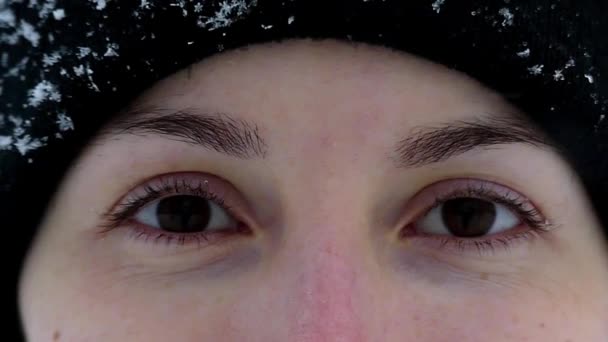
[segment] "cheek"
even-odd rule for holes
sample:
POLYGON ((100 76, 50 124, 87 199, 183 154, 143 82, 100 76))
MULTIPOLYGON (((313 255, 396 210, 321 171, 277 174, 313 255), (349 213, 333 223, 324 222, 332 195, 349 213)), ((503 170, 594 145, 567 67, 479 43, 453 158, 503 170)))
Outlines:
POLYGON ((81 272, 79 278, 57 280, 50 277, 35 277, 39 279, 48 279, 43 286, 32 285, 25 295, 30 297, 25 306, 25 320, 27 324, 28 337, 33 341, 48 341, 58 333, 62 341, 159 341, 222 340, 230 327, 234 325, 230 321, 230 312, 234 305, 227 295, 216 291, 212 294, 206 291, 203 282, 193 281, 184 284, 176 281, 157 281, 152 285, 143 285, 138 281, 123 280, 118 277, 93 276, 81 272), (197 290, 193 284, 199 285, 197 290))
POLYGON ((587 307, 582 309, 568 298, 556 298, 550 295, 543 295, 534 290, 510 295, 501 295, 495 292, 472 291, 468 294, 461 293, 437 292, 433 296, 430 290, 411 300, 403 300, 408 294, 390 296, 394 299, 386 307, 391 313, 384 325, 384 330, 390 332, 388 340, 398 340, 398 336, 411 336, 412 340, 423 341, 563 341, 572 340, 599 341, 601 336, 605 336, 605 329, 601 328, 596 314, 587 307))

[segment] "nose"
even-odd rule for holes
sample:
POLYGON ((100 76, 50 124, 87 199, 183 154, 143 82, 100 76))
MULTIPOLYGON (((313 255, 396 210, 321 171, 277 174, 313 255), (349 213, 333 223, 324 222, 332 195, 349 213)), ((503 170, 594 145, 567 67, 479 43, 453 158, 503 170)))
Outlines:
POLYGON ((302 243, 294 244, 284 250, 288 255, 279 259, 286 261, 279 266, 279 274, 285 275, 282 279, 287 283, 283 285, 285 290, 283 301, 287 314, 288 335, 290 341, 368 341, 365 335, 366 328, 363 320, 364 314, 358 309, 366 306, 361 302, 365 301, 363 269, 363 257, 356 250, 355 244, 331 229, 319 229, 302 243))

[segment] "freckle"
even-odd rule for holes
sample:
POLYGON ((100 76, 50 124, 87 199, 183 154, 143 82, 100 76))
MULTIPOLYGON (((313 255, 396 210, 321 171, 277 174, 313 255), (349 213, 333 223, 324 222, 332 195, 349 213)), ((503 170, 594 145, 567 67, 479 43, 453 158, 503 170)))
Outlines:
POLYGON ((540 328, 545 328, 545 323, 543 322, 542 321, 539 325, 540 328))
POLYGON ((58 341, 61 335, 59 331, 57 329, 55 332, 54 330, 53 337, 53 341, 58 341))
POLYGON ((420 319, 421 318, 417 315, 414 315, 413 318, 414 321, 419 321, 420 319))
POLYGON ((487 273, 481 273, 480 275, 480 279, 484 280, 488 280, 489 276, 487 273))

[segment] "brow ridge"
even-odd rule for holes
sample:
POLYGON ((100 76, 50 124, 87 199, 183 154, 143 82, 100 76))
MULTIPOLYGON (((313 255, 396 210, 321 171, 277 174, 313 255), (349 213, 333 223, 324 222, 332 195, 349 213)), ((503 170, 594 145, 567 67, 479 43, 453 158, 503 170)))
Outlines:
POLYGON ((152 107, 135 108, 124 112, 102 132, 101 137, 116 136, 127 134, 131 134, 143 136, 154 135, 160 135, 175 140, 204 147, 223 154, 243 159, 258 158, 264 158, 267 153, 267 146, 260 133, 258 126, 241 119, 235 118, 225 113, 215 112, 210 113, 190 108, 186 109, 174 110, 152 107))

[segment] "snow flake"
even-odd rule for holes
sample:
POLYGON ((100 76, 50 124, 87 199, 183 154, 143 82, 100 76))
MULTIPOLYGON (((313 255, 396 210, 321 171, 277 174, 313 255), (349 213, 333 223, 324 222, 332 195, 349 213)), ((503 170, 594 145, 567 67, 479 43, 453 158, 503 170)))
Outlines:
POLYGON ((107 49, 105 53, 104 52, 104 57, 118 57, 119 55, 117 52, 118 48, 118 44, 112 43, 111 43, 107 45, 107 49))
POLYGON ((107 4, 106 5, 106 0, 88 0, 97 6, 95 8, 98 10, 103 10, 105 9, 107 4))
POLYGON ((0 135, 0 150, 7 150, 11 149, 13 141, 13 138, 10 136, 6 136, 0 135))
POLYGON ((37 47, 39 42, 40 36, 38 32, 34 29, 34 26, 23 20, 21 20, 20 24, 20 28, 18 33, 25 39, 29 41, 32 45, 32 46, 37 47))
POLYGON ((504 27, 513 25, 513 20, 514 16, 508 8, 502 8, 499 10, 499 14, 503 16, 504 20, 503 18, 502 26, 504 27))
POLYGON ((24 157, 28 152, 39 148, 40 147, 44 146, 44 144, 41 140, 36 138, 33 138, 27 134, 23 136, 18 138, 14 141, 13 145, 19 152, 24 157))
POLYGON ((530 52, 531 52, 529 48, 527 48, 524 50, 516 53, 517 56, 521 58, 526 58, 530 56, 530 52))
POLYGON ((432 8, 436 13, 440 13, 441 7, 444 4, 445 0, 437 0, 432 3, 432 8))
POLYGON ((60 131, 63 131, 74 130, 74 125, 72 119, 64 113, 59 113, 57 116, 56 124, 57 124, 60 131))
POLYGON ((65 10, 63 9, 57 9, 52 12, 54 19, 58 21, 64 19, 65 17, 65 10))
POLYGON ((0 28, 5 27, 14 27, 15 25, 15 16, 13 12, 9 9, 2 9, 4 10, 0 10, 0 28))
POLYGON ((81 59, 87 56, 91 53, 91 49, 88 47, 78 47, 77 57, 81 59))
POLYGON ((542 71, 544 67, 544 65, 540 64, 538 64, 528 68, 529 73, 532 75, 538 75, 542 74, 542 71))
POLYGON ((235 21, 248 12, 251 8, 257 4, 257 0, 253 0, 249 1, 245 0, 227 0, 220 3, 220 8, 210 17, 206 17, 198 21, 197 25, 202 28, 206 28, 210 31, 230 26, 235 21))
POLYGON ((57 51, 54 52, 50 54, 44 54, 43 57, 43 65, 44 67, 48 67, 53 65, 59 62, 59 61, 62 57, 60 53, 57 51))
POLYGON ((48 81, 44 80, 29 91, 28 105, 34 107, 39 106, 42 102, 46 101, 50 101, 59 102, 61 99, 61 95, 58 91, 55 85, 48 81))
POLYGON ((554 71, 553 78, 556 81, 563 81, 565 78, 563 74, 563 70, 559 69, 558 69, 554 71))

